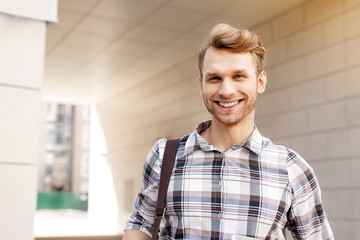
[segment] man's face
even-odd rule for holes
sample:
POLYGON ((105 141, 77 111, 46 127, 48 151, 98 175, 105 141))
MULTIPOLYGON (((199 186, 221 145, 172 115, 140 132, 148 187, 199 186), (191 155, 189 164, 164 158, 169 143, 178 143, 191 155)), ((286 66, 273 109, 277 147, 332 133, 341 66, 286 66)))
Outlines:
POLYGON ((266 75, 264 71, 257 76, 255 61, 254 57, 249 53, 237 53, 222 49, 217 49, 210 47, 205 54, 203 68, 203 76, 199 77, 201 89, 201 93, 205 105, 208 110, 213 116, 213 121, 217 121, 222 124, 229 126, 239 124, 249 120, 254 122, 254 111, 257 95, 264 92, 266 84, 266 75))

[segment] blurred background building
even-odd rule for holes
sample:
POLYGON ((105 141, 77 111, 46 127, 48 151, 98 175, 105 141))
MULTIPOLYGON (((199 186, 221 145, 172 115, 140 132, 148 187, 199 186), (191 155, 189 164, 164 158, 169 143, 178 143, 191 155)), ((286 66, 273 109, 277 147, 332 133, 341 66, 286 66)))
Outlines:
POLYGON ((39 163, 38 198, 37 203, 38 209, 75 209, 87 211, 88 189, 89 176, 90 118, 90 106, 80 106, 65 104, 47 103, 44 118, 44 132, 43 151, 39 163))
MULTIPOLYGON (((123 225, 130 213, 133 200, 140 187, 141 168, 147 153, 159 137, 178 137, 193 130, 199 122, 210 117, 203 106, 198 87, 197 52, 213 25, 224 21, 238 28, 249 28, 261 36, 268 53, 266 69, 269 81, 265 94, 258 99, 256 123, 262 133, 277 143, 287 145, 301 154, 315 170, 321 186, 324 205, 337 239, 359 239, 357 230, 360 226, 360 208, 356 201, 360 198, 360 47, 360 0, 153 0, 59 0, 57 7, 50 4, 57 2, 46 0, 0 1, 0 95, 2 99, 0 103, 2 131, 0 138, 3 156, 0 162, 0 191, 8 193, 1 199, 0 210, 6 218, 0 218, 0 239, 32 239, 34 235, 76 235, 121 234, 123 225), (52 180, 43 175, 37 183, 38 175, 44 172, 49 176, 50 171, 42 171, 39 163, 42 159, 41 134, 46 125, 42 118, 42 102, 76 105, 90 105, 92 110, 90 123, 88 209, 85 215, 78 212, 35 212, 37 191, 52 180), (51 228, 60 223, 62 231, 51 228), (11 231, 15 228, 24 231, 11 231)), ((63 189, 71 188, 69 183, 63 182, 63 189)), ((66 136, 67 127, 60 131, 66 136)))

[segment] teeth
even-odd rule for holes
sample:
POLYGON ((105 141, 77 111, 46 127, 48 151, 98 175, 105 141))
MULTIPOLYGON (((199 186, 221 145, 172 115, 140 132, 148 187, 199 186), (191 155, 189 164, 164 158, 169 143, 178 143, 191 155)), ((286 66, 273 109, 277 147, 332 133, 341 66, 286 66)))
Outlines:
POLYGON ((228 108, 232 107, 237 104, 239 103, 239 101, 235 101, 235 102, 228 103, 224 103, 220 102, 218 103, 223 107, 228 108))

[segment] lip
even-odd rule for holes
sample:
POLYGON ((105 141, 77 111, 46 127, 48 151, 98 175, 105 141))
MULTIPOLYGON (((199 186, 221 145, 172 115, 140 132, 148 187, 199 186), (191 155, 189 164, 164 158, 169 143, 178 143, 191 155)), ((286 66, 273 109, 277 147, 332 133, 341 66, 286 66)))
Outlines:
POLYGON ((239 99, 237 100, 227 100, 215 101, 215 102, 219 109, 225 112, 229 112, 234 111, 237 107, 238 109, 239 105, 243 102, 243 99, 239 99), (229 108, 224 107, 220 105, 220 101, 222 103, 231 103, 235 102, 237 101, 239 102, 235 105, 229 108))

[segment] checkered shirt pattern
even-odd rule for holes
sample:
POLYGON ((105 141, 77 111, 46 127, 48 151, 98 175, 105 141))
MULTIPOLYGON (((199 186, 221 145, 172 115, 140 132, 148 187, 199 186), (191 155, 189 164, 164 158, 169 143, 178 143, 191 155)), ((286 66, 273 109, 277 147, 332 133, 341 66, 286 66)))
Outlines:
MULTIPOLYGON (((235 236, 245 236, 260 239, 285 239, 284 232, 286 228, 290 230, 294 239, 334 239, 332 232, 322 205, 319 185, 312 169, 299 154, 283 146, 275 145, 268 139, 262 136, 256 127, 253 132, 242 145, 234 145, 223 152, 218 151, 203 138, 199 134, 211 125, 211 121, 207 121, 200 124, 195 131, 181 139, 167 194, 165 215, 161 222, 160 229, 160 239, 231 239, 235 236)), ((151 237, 153 227, 163 154, 165 149, 166 139, 159 139, 148 155, 143 170, 143 187, 135 201, 133 212, 124 229, 140 230, 151 237)))

